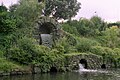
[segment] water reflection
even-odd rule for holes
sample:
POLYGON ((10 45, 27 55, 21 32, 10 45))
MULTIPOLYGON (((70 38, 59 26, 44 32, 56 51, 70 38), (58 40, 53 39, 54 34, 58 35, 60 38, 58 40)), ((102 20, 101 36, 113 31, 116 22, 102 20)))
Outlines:
POLYGON ((112 71, 108 72, 110 73, 105 73, 91 72, 92 73, 88 72, 83 72, 82 74, 79 72, 74 72, 60 73, 50 73, 42 74, 28 75, 24 75, 12 76, 8 76, 0 77, 0 80, 120 80, 120 70, 118 71, 119 70, 115 71, 116 70, 112 71))

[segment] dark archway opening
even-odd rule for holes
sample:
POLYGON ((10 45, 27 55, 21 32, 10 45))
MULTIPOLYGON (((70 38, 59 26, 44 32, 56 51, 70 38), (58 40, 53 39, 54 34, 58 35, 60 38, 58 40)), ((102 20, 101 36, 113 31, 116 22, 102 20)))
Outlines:
POLYGON ((52 30, 54 26, 52 23, 46 22, 47 23, 43 23, 39 28, 39 32, 40 30, 41 34, 48 34, 52 33, 52 30))
MULTIPOLYGON (((55 32, 54 31, 54 27, 55 28, 54 24, 53 24, 49 22, 44 22, 46 23, 42 23, 39 27, 39 33, 40 31, 39 35, 39 39, 40 39, 39 43, 41 46, 44 41, 43 39, 45 38, 45 37, 43 38, 41 37, 43 36, 47 36, 47 38, 50 38, 51 40, 51 33, 55 32)), ((47 39, 46 38, 46 40, 47 40, 47 39)))
POLYGON ((82 64, 85 69, 87 69, 88 68, 87 61, 88 60, 82 59, 81 59, 79 63, 82 64))
POLYGON ((38 0, 38 2, 42 2, 44 0, 38 0))
POLYGON ((57 72, 57 71, 56 67, 51 67, 50 72, 57 72))
POLYGON ((101 67, 102 69, 106 69, 106 65, 104 64, 102 64, 101 67))

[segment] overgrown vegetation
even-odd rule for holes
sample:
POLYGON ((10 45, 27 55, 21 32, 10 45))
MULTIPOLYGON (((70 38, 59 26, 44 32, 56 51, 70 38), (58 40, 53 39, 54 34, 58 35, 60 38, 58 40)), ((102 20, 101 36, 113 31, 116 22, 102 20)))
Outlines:
MULTIPOLYGON (((42 4, 38 4, 36 0, 20 0, 19 4, 12 5, 9 10, 3 5, 0 6, 0 64, 0 70, 8 71, 12 69, 20 67, 16 64, 23 65, 38 64, 41 69, 42 72, 48 72, 52 66, 56 66, 58 68, 62 70, 64 70, 64 58, 65 58, 64 54, 68 55, 72 53, 77 54, 79 53, 94 54, 101 56, 105 59, 110 59, 116 63, 117 63, 117 67, 120 67, 120 37, 120 29, 119 27, 120 23, 116 22, 117 25, 111 23, 107 23, 99 17, 98 16, 94 16, 90 19, 82 18, 78 21, 69 19, 73 16, 77 14, 75 13, 80 9, 79 5, 81 4, 76 2, 74 2, 78 4, 74 5, 73 5, 76 9, 72 15, 67 16, 67 15, 72 13, 68 11, 68 13, 60 15, 59 14, 58 15, 59 11, 57 7, 56 13, 52 14, 57 18, 55 19, 62 19, 60 18, 71 20, 61 24, 64 31, 63 37, 60 38, 60 39, 53 48, 49 48, 45 46, 37 44, 36 41, 33 36, 34 36, 35 22, 37 20, 38 16, 41 16, 43 7, 46 6, 44 11, 47 11, 48 2, 46 5, 42 4), (14 62, 18 64, 13 63, 14 62)), ((53 8, 50 9, 49 13, 45 12, 45 15, 49 15, 48 16, 54 12, 53 9, 55 7, 53 4, 53 8)), ((61 1, 56 3, 58 6, 59 2, 61 5, 61 1)), ((70 3, 69 0, 68 1, 68 3, 72 4, 72 0, 70 3)), ((62 6, 63 8, 67 3, 67 2, 62 6)), ((69 10, 73 10, 69 8, 71 6, 68 6, 69 10)))
MULTIPOLYGON (((120 66, 119 64, 120 56, 119 57, 120 53, 120 52, 118 52, 120 48, 120 47, 119 43, 120 45, 119 39, 120 31, 119 27, 120 27, 119 25, 115 25, 111 23, 112 24, 108 23, 107 23, 100 18, 101 17, 95 16, 90 19, 81 18, 79 21, 74 20, 69 22, 69 21, 63 24, 63 30, 64 30, 71 34, 72 35, 74 35, 77 42, 77 45, 75 42, 75 48, 77 51, 78 52, 89 53, 87 54, 91 53, 102 56, 105 62, 106 59, 110 60, 115 63, 116 66, 114 67, 118 66, 116 67, 120 66)), ((116 24, 119 24, 117 21, 116 24)))

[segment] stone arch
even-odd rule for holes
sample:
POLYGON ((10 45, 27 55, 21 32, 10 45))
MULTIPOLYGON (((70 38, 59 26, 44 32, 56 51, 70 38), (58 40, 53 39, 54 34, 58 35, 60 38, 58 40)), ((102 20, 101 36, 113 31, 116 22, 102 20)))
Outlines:
POLYGON ((39 25, 39 28, 40 34, 52 34, 54 31, 56 29, 54 24, 49 22, 44 22, 46 23, 41 23, 43 24, 39 25))
POLYGON ((86 59, 82 59, 79 61, 80 65, 81 63, 86 70, 88 67, 87 60, 86 59))
POLYGON ((38 41, 40 45, 44 45, 49 47, 53 47, 51 46, 56 42, 54 41, 58 39, 60 35, 59 30, 60 30, 60 26, 58 22, 54 19, 49 17, 40 17, 39 19, 38 17, 37 24, 36 33, 38 37, 37 36, 37 41, 38 41), (44 38, 47 37, 49 38, 44 38))

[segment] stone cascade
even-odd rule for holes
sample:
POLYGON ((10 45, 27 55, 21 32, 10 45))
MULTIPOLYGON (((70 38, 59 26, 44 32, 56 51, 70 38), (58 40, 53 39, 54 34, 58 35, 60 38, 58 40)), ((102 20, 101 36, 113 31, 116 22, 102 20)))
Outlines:
POLYGON ((53 47, 52 46, 55 42, 58 38, 59 40, 60 34, 60 25, 55 19, 48 17, 44 17, 46 16, 42 17, 39 17, 37 21, 36 22, 35 32, 34 35, 37 41, 40 45, 44 45, 49 47, 53 47))
POLYGON ((53 42, 52 39, 52 35, 48 34, 41 34, 41 39, 42 45, 49 46, 47 47, 52 47, 53 42))

